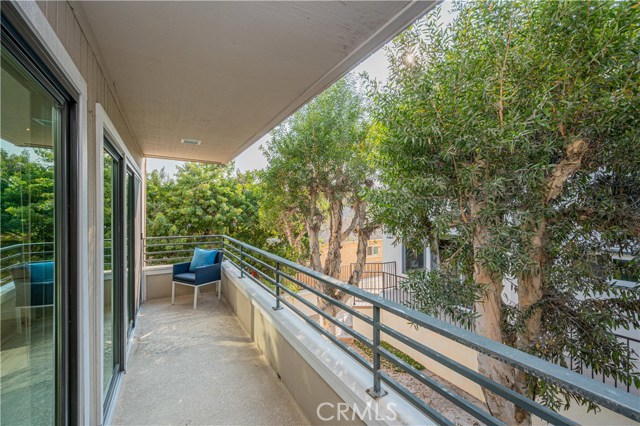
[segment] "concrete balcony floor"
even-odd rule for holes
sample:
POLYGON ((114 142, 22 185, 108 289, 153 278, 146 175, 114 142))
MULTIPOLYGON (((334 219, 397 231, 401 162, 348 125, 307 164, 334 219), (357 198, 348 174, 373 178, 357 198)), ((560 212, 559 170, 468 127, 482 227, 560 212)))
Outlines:
POLYGON ((304 425, 308 424, 292 397, 245 331, 234 313, 224 301, 218 301, 212 292, 200 294, 197 311, 192 309, 193 296, 177 297, 175 305, 170 305, 170 298, 145 302, 141 310, 124 380, 112 422, 115 425, 279 425, 304 425))

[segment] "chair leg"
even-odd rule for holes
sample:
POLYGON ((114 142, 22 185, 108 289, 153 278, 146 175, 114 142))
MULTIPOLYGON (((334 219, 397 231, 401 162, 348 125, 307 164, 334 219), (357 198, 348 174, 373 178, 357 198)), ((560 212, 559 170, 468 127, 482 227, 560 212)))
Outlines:
POLYGON ((193 308, 194 310, 197 309, 197 300, 198 296, 199 288, 200 287, 196 286, 194 288, 194 306, 193 308))
POLYGON ((222 299, 221 298, 221 281, 218 281, 217 285, 218 289, 218 300, 222 299))
POLYGON ((171 303, 172 305, 175 304, 175 282, 172 282, 172 299, 171 303))
POLYGON ((18 334, 22 334, 22 309, 18 307, 14 309, 16 309, 16 313, 17 329, 18 334))
POLYGON ((27 340, 30 341, 31 339, 31 334, 32 320, 31 322, 32 314, 32 309, 34 308, 28 308, 27 311, 26 321, 25 330, 27 340))

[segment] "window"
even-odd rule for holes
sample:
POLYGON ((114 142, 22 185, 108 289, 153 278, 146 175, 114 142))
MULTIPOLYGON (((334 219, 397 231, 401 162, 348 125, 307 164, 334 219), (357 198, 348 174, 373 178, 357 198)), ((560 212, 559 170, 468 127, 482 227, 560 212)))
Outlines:
POLYGON ((368 246, 367 249, 367 256, 371 256, 378 255, 379 253, 379 246, 368 246))
POLYGON ((417 270, 424 270, 425 266, 425 253, 423 248, 418 250, 407 247, 403 245, 403 271, 406 272, 417 270))
POLYGON ((33 59, 31 51, 5 19, 3 14, 1 55, 0 182, 0 288, 2 319, 0 410, 0 424, 59 424, 67 383, 60 370, 66 356, 66 328, 61 325, 69 322, 65 297, 68 287, 68 272, 71 268, 68 221, 71 201, 68 197, 70 132, 69 124, 70 100, 41 65, 33 59))

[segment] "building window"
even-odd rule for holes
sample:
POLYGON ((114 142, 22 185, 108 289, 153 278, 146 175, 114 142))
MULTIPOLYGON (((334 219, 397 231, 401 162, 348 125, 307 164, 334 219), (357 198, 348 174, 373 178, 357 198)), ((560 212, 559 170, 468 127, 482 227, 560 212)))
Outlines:
POLYGON ((367 249, 367 256, 371 256, 378 255, 379 253, 379 246, 368 246, 367 249))
POLYGON ((424 249, 418 249, 418 250, 403 246, 403 271, 406 272, 425 269, 425 253, 424 249))

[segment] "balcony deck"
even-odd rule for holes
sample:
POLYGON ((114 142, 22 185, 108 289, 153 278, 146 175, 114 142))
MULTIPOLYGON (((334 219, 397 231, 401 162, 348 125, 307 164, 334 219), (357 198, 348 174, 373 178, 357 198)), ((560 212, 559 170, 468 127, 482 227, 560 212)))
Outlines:
POLYGON ((245 331, 234 313, 224 301, 218 301, 212 293, 202 293, 199 299, 198 310, 192 310, 192 296, 178 297, 174 306, 169 299, 147 301, 142 307, 124 381, 112 422, 115 425, 157 425, 166 424, 303 425, 308 424, 292 397, 245 331))

